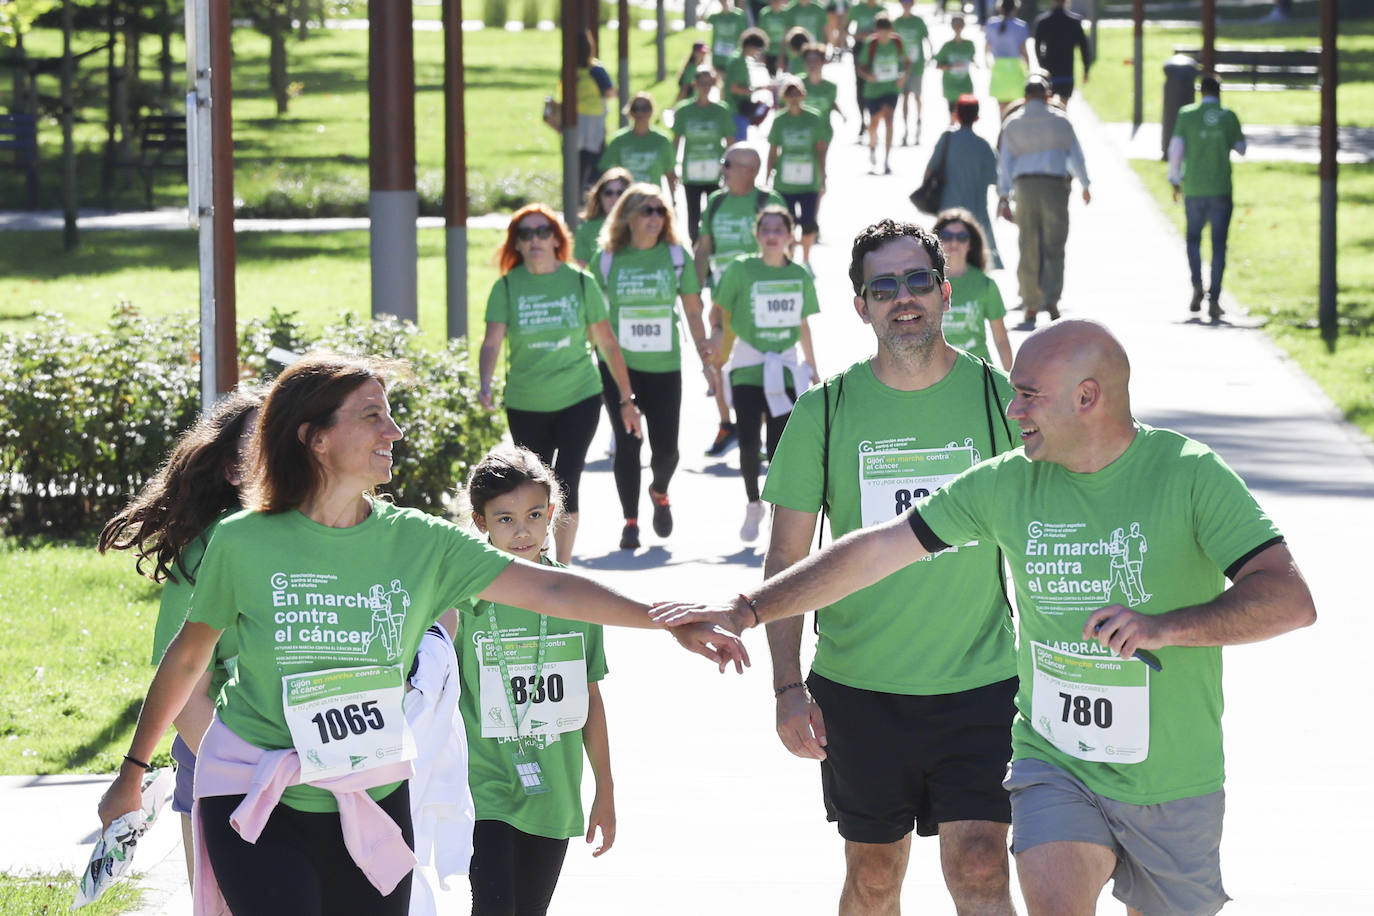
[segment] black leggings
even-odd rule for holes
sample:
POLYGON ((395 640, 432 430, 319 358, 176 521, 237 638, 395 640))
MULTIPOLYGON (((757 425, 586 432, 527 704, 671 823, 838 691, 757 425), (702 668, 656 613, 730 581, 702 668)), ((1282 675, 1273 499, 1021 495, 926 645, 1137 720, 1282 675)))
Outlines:
POLYGON ((527 834, 502 821, 476 820, 473 833, 473 853, 469 868, 469 877, 473 899, 472 916, 543 916, 547 911, 559 878, 568 844, 568 839, 554 839, 527 834))
MULTIPOLYGON (((338 813, 302 812, 278 803, 256 843, 248 843, 230 826, 229 817, 245 795, 203 797, 200 801, 207 853, 225 901, 234 913, 272 916, 408 916, 412 876, 408 873, 389 895, 382 896, 353 861, 344 843, 338 813)), ((408 787, 405 783, 377 803, 399 826, 407 844, 414 848, 408 787)))
POLYGON ((721 186, 717 183, 705 184, 684 183, 683 187, 686 195, 688 228, 691 241, 694 246, 699 236, 700 220, 704 201, 716 190, 721 186))
MULTIPOLYGON (((647 372, 629 369, 630 383, 644 420, 651 452, 652 489, 665 494, 679 461, 678 439, 682 390, 681 372, 647 372)), ((625 518, 638 518, 641 478, 641 439, 626 432, 620 416, 619 391, 607 366, 601 362, 600 366, 603 382, 603 398, 615 437, 614 478, 625 518)))
POLYGON ((587 451, 590 447, 599 421, 598 396, 594 395, 561 410, 548 412, 526 411, 507 407, 508 422, 514 444, 534 451, 554 472, 564 489, 564 509, 570 513, 578 513, 580 480, 585 464, 587 451))
MULTIPOLYGON (((748 500, 752 502, 759 499, 758 477, 760 472, 761 429, 766 419, 767 429, 767 456, 771 462, 791 412, 777 417, 768 416, 767 404, 762 386, 752 385, 733 385, 732 390, 739 444, 740 467, 748 500)), ((789 384, 786 388, 788 396, 795 401, 794 389, 789 384)))

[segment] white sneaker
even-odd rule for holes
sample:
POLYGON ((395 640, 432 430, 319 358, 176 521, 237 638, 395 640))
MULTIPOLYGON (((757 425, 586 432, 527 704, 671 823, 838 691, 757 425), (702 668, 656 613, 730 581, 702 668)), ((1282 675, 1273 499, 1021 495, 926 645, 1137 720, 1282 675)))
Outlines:
POLYGON ((765 514, 765 507, 760 499, 747 503, 744 521, 740 530, 740 536, 743 542, 752 542, 758 538, 761 524, 765 514))

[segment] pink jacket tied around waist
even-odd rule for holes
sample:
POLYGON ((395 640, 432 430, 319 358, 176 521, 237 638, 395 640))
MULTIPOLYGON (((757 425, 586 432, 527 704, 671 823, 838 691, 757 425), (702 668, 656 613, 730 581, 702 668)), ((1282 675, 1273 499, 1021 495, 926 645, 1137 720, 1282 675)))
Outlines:
MULTIPOLYGON (((194 791, 193 820, 195 871, 193 894, 195 916, 221 916, 230 912, 221 894, 205 848, 199 801, 203 797, 243 794, 247 795, 230 817, 231 826, 249 843, 255 843, 287 786, 300 784, 300 759, 295 749, 263 750, 235 735, 216 715, 204 737, 197 758, 194 791)), ((402 836, 401 829, 364 790, 411 778, 414 766, 407 760, 311 784, 335 795, 345 844, 357 866, 382 895, 389 894, 414 866, 417 860, 402 836)))

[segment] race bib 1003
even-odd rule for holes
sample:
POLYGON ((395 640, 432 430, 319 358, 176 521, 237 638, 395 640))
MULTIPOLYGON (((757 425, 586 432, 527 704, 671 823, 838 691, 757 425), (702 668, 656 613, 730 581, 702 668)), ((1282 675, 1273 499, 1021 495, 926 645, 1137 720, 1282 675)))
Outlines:
POLYGON ((403 712, 404 676, 400 665, 339 668, 287 676, 282 678, 284 715, 301 764, 301 782, 310 783, 416 757, 415 741, 403 712))
POLYGON ((1145 761, 1149 748, 1149 669, 1137 659, 1123 659, 1114 655, 1084 655, 1032 641, 1030 647, 1033 672, 1031 722, 1034 729, 1065 754, 1087 761, 1131 764, 1145 761))
POLYGON ((618 341, 622 349, 633 352, 668 352, 672 350, 674 309, 670 306, 624 306, 619 309, 618 341))
POLYGON ((516 738, 517 732, 511 709, 512 698, 521 721, 519 736, 544 735, 552 736, 583 728, 587 717, 588 695, 584 638, 581 633, 545 636, 545 655, 542 670, 536 674, 538 638, 502 638, 511 691, 509 699, 495 652, 495 643, 484 635, 477 637, 476 648, 479 661, 479 700, 482 722, 481 733, 483 738, 516 738))

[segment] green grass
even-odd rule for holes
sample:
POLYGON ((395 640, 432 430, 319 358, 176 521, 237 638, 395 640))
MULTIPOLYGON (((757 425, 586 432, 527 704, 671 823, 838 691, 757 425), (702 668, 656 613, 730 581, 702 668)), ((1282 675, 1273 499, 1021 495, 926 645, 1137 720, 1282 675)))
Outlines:
MULTIPOLYGON (((59 232, 6 232, 0 238, 0 331, 17 332, 31 326, 42 312, 60 312, 80 331, 104 326, 115 304, 126 300, 147 315, 195 315, 200 307, 196 239, 191 232, 87 232, 80 250, 70 255, 61 251, 59 232)), ((370 313, 369 243, 366 230, 325 233, 240 233, 237 237, 237 314, 240 321, 268 316, 273 309, 297 312, 304 323, 317 330, 349 310, 365 315, 370 313)), ((442 343, 446 328, 444 230, 429 229, 418 232, 419 324, 430 344, 442 343)), ((480 343, 487 294, 497 276, 491 260, 504 235, 500 230, 469 231, 469 329, 480 343)))
MULTIPOLYGON (((135 573, 131 559, 124 555, 100 556, 90 547, 66 544, 23 544, 0 539, 0 628, 12 635, 0 645, 0 694, 6 698, 0 709, 0 772, 15 774, 114 773, 129 740, 153 670, 148 663, 160 589, 135 573)), ((169 764, 170 737, 162 740, 153 762, 169 764)))
MULTIPOLYGON (((1368 126, 1374 107, 1374 19, 1342 21, 1338 41, 1340 80, 1337 91, 1338 122, 1344 126, 1368 126)), ((1130 122, 1132 115, 1133 85, 1133 40, 1131 28, 1100 27, 1098 60, 1081 92, 1103 121, 1130 122)), ((1223 83, 1224 103, 1236 111, 1243 124, 1318 125, 1320 113, 1320 92, 1305 90, 1271 91, 1229 91, 1223 83)), ((1147 22, 1144 33, 1144 119, 1148 122, 1160 121, 1164 78, 1162 67, 1175 46, 1201 47, 1201 29, 1166 28, 1147 22)), ((1216 45, 1274 45, 1295 48, 1319 47, 1320 40, 1315 19, 1283 25, 1219 23, 1216 45)))
MULTIPOLYGON (((367 33, 360 31, 313 31, 305 42, 288 42, 289 79, 298 86, 288 114, 278 117, 268 82, 268 41, 258 32, 242 28, 234 34, 235 194, 244 215, 277 216, 365 215, 368 191, 367 33)), ((510 209, 527 200, 557 200, 560 195, 559 136, 542 123, 543 99, 557 84, 561 55, 559 33, 550 31, 509 32, 490 29, 464 34, 469 204, 473 213, 510 209)), ((417 183, 424 213, 441 213, 443 143, 442 34, 418 30, 414 35, 417 183)), ((86 206, 101 205, 104 87, 101 71, 89 59, 82 72, 85 87, 78 104, 76 137, 80 202, 86 206)), ((675 95, 675 76, 697 35, 691 32, 672 33, 666 41, 667 78, 656 85, 655 33, 636 29, 630 38, 632 87, 651 89, 663 105, 675 95)), ((40 208, 59 208, 61 129, 55 118, 40 123, 40 208)), ((184 174, 171 170, 158 173, 154 203, 159 206, 185 205, 184 174)), ((143 190, 134 172, 121 171, 111 205, 127 208, 143 207, 143 190)), ((60 53, 60 34, 40 29, 25 39, 31 55, 40 56, 60 53)), ((143 80, 150 88, 160 84, 155 38, 145 39, 143 80)), ((0 201, 22 201, 21 179, 17 171, 0 170, 0 201)), ((615 32, 602 30, 603 56, 615 79, 615 32)), ((77 50, 100 43, 104 37, 85 33, 74 42, 77 50)), ((183 46, 177 36, 172 44, 179 82, 183 46)), ((41 93, 57 95, 56 80, 49 76, 40 81, 41 93)), ((183 107, 179 98, 170 101, 173 111, 183 107)))
MULTIPOLYGON (((77 877, 69 872, 64 872, 54 875, 16 875, 0 873, 0 913, 27 916, 55 916, 69 912, 76 892, 77 877)), ((82 916, 112 916, 133 911, 141 901, 142 894, 132 882, 124 881, 111 887, 97 901, 82 908, 82 916)))
MULTIPOLYGON (((1338 307, 1342 328, 1335 352, 1329 353, 1317 330, 1319 180, 1315 164, 1242 162, 1234 164, 1235 209, 1229 237, 1225 287, 1255 315, 1267 319, 1269 333, 1325 391, 1348 419, 1374 438, 1374 257, 1374 222, 1367 215, 1374 200, 1374 164, 1341 166, 1337 218, 1338 307)), ((1182 233, 1184 222, 1182 205, 1172 203, 1164 163, 1148 161, 1131 162, 1161 206, 1182 233)), ((1204 231, 1204 274, 1209 260, 1209 235, 1204 231)))

